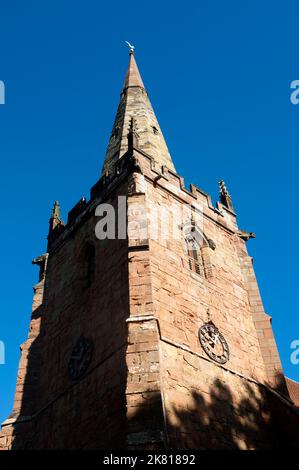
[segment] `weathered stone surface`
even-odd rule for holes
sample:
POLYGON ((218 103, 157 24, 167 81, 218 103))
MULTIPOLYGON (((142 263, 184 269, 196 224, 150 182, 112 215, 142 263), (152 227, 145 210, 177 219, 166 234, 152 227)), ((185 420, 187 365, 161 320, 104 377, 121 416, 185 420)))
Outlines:
POLYGON ((168 447, 178 449, 262 449, 298 446, 298 410, 291 404, 269 318, 264 311, 252 265, 246 249, 244 231, 239 231, 234 212, 224 204, 213 207, 209 196, 194 185, 189 192, 184 188, 183 181, 168 165, 168 170, 162 168, 164 157, 170 158, 160 134, 148 127, 155 122, 147 97, 135 70, 122 97, 115 126, 121 126, 121 134, 115 134, 108 147, 104 176, 92 189, 91 200, 77 206, 66 227, 61 221, 54 227, 50 223, 49 250, 45 271, 34 289, 33 308, 28 338, 22 346, 13 413, 1 428, 0 449, 100 449, 107 448, 156 449, 168 447), (113 204, 118 218, 118 196, 126 196, 127 222, 131 228, 126 239, 99 241, 95 236, 95 207, 102 202, 113 204), (179 220, 178 215, 186 205, 195 213, 200 213, 203 242, 197 253, 200 258, 200 274, 191 269, 183 228, 185 221, 179 220), (198 339, 199 327, 211 320, 227 340, 230 352, 228 363, 219 365, 207 355, 198 339), (82 336, 93 342, 93 354, 87 369, 74 381, 68 373, 68 365, 77 341, 82 336), (139 126, 138 148, 132 148, 132 155, 126 155, 125 130, 133 113, 139 126), (169 227, 177 229, 177 236, 173 237, 169 227), (94 253, 92 264, 86 254, 94 253))
POLYGON ((128 150, 128 135, 130 124, 132 117, 136 120, 138 139, 138 147, 152 156, 159 169, 163 165, 173 170, 175 169, 157 119, 142 81, 133 55, 131 53, 125 82, 107 150, 102 173, 104 175, 112 170, 113 166, 122 156, 128 150))

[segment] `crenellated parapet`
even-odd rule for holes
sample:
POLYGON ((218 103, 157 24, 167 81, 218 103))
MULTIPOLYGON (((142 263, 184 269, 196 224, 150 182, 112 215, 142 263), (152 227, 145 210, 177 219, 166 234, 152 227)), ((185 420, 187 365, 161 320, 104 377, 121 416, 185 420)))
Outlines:
POLYGON ((225 227, 230 231, 237 232, 238 230, 236 214, 232 209, 220 202, 214 206, 210 195, 194 184, 190 184, 189 189, 185 185, 184 178, 172 170, 162 165, 160 167, 153 157, 139 148, 137 139, 132 137, 133 129, 130 125, 127 138, 127 150, 125 154, 112 165, 107 173, 102 175, 95 185, 90 189, 90 199, 81 198, 69 212, 66 226, 62 221, 58 215, 51 217, 50 222, 51 229, 49 233, 49 250, 75 229, 77 224, 94 213, 96 205, 107 200, 110 194, 125 181, 137 174, 145 181, 147 181, 155 187, 163 188, 167 192, 178 198, 186 204, 193 206, 195 210, 203 211, 206 216, 213 219, 219 224, 225 227))

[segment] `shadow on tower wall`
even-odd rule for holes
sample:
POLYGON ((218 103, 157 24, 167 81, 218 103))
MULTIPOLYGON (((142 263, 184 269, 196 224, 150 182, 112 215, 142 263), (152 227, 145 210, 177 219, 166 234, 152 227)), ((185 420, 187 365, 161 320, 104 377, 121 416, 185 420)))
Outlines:
MULTIPOLYGON (((107 449, 124 448, 128 447, 127 434, 142 436, 143 444, 131 444, 129 448, 216 449, 261 449, 294 448, 299 447, 299 412, 267 389, 244 380, 242 393, 236 398, 236 394, 227 383, 216 377, 208 393, 203 393, 200 388, 188 390, 188 401, 183 406, 171 397, 171 387, 166 391, 163 415, 161 395, 144 388, 142 406, 136 406, 127 419, 126 394, 128 375, 126 356, 128 341, 127 319, 129 314, 128 241, 112 240, 102 244, 95 256, 102 261, 97 263, 95 281, 87 289, 83 285, 86 280, 72 256, 80 251, 75 244, 59 258, 49 256, 47 278, 42 297, 33 312, 28 340, 24 343, 16 393, 15 408, 11 417, 19 418, 15 425, 3 427, 4 436, 12 435, 12 449, 107 449), (77 339, 82 335, 92 340, 94 347, 92 361, 85 375, 73 382, 68 373, 68 363, 77 339), (59 288, 61 280, 68 279, 67 288, 59 288), (59 273, 54 266, 67 266, 59 273), (77 267, 73 272, 69 272, 70 265, 77 267)), ((284 388, 284 376, 277 376, 276 393, 284 388)))
POLYGON ((46 280, 40 305, 33 310, 28 340, 24 343, 18 377, 14 410, 10 417, 18 419, 14 425, 2 427, 2 435, 7 436, 12 449, 88 449, 121 448, 125 446, 126 436, 126 407, 125 394, 127 379, 126 357, 127 337, 126 319, 129 315, 127 245, 126 241, 110 240, 99 245, 96 255, 101 262, 97 263, 95 282, 86 287, 86 280, 80 268, 73 258, 78 251, 77 246, 72 246, 60 255, 49 256, 46 280), (93 345, 93 356, 87 372, 77 380, 72 380, 68 368, 69 360, 77 340, 82 336, 91 340, 93 345), (61 289, 60 284, 68 279, 66 288, 61 289), (68 272, 71 265, 76 266, 73 273, 68 272), (59 266, 65 266, 61 272, 59 266))
MULTIPOLYGON (((190 390, 188 406, 181 407, 166 401, 166 429, 160 428, 164 436, 165 445, 160 448, 211 450, 229 450, 252 449, 259 450, 270 449, 294 449, 299 447, 299 411, 284 402, 265 388, 261 387, 261 393, 257 394, 256 387, 248 382, 244 383, 245 395, 236 403, 236 396, 228 385, 216 378, 208 394, 195 390, 190 390)), ((135 429, 142 429, 142 425, 148 413, 144 410, 136 410, 135 416, 130 417, 135 429)), ((153 405, 160 398, 154 395, 148 405, 149 414, 153 405)), ((154 443, 149 442, 146 449, 158 448, 154 443)), ((278 380, 278 390, 284 385, 279 383, 284 381, 283 375, 278 380)), ((133 449, 140 449, 144 446, 136 445, 129 448, 133 449)))

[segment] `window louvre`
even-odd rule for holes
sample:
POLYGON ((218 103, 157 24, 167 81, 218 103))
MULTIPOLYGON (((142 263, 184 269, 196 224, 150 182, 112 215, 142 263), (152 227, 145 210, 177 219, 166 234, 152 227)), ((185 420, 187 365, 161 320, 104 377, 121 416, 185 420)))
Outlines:
POLYGON ((201 250, 196 241, 193 237, 191 233, 187 235, 186 240, 188 257, 188 261, 189 269, 198 275, 203 275, 204 269, 203 271, 203 266, 202 255, 201 250))

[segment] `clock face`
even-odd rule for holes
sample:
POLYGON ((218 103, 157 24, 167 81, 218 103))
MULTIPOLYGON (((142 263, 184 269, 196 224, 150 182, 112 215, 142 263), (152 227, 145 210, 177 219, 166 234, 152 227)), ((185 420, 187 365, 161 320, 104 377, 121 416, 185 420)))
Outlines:
POLYGON ((81 336, 78 340, 73 350, 69 361, 68 368, 69 375, 72 380, 76 380, 82 376, 83 376, 87 369, 91 361, 92 356, 93 346, 91 341, 81 336))
POLYGON ((198 336, 202 347, 208 356, 215 361, 221 364, 226 363, 229 359, 229 348, 227 343, 224 337, 213 323, 210 322, 203 325, 199 330, 198 336))

